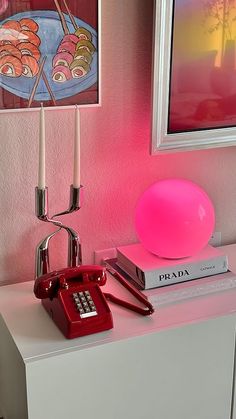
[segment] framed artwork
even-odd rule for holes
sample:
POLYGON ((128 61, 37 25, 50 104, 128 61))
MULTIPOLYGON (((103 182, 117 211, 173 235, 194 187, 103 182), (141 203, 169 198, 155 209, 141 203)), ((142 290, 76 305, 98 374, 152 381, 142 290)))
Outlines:
POLYGON ((236 144, 236 0, 156 0, 155 12, 154 54, 153 65, 153 99, 152 138, 151 149, 152 153, 206 148, 231 146, 236 144))
POLYGON ((44 107, 82 105, 100 105, 100 0, 0 0, 0 111, 39 108, 42 103, 44 107))

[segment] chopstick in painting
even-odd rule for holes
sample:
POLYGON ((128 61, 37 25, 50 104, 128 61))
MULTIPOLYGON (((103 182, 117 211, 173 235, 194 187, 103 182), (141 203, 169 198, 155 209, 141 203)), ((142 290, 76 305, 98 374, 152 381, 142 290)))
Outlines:
POLYGON ((31 92, 30 98, 29 99, 28 108, 30 107, 34 98, 35 93, 39 83, 43 70, 45 62, 47 57, 45 56, 42 61, 39 68, 39 73, 38 71, 37 77, 34 84, 33 88, 31 92))
POLYGON ((52 101, 55 107, 57 105, 56 102, 53 92, 50 86, 46 75, 44 71, 42 73, 42 77, 44 81, 48 91, 50 95, 52 101))
POLYGON ((70 10, 66 2, 66 0, 62 0, 69 16, 72 23, 75 29, 75 31, 78 27, 78 25, 76 23, 75 19, 70 10))
POLYGON ((60 18, 63 30, 65 34, 69 34, 70 33, 68 27, 63 13, 57 0, 54 0, 55 5, 60 18))

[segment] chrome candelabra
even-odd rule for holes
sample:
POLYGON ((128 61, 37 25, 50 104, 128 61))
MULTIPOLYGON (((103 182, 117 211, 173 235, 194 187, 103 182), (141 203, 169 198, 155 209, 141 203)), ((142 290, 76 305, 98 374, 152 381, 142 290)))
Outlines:
POLYGON ((40 241, 36 248, 36 263, 35 274, 36 278, 46 273, 50 272, 49 255, 49 243, 52 237, 59 233, 62 228, 68 233, 68 267, 78 266, 82 264, 82 255, 80 238, 77 232, 71 228, 65 225, 60 221, 54 218, 71 213, 80 209, 81 203, 82 186, 75 188, 72 184, 70 187, 70 197, 68 209, 62 212, 56 214, 51 217, 48 214, 48 187, 41 189, 37 187, 35 189, 35 212, 38 219, 42 221, 51 223, 59 229, 47 235, 44 239, 40 241))

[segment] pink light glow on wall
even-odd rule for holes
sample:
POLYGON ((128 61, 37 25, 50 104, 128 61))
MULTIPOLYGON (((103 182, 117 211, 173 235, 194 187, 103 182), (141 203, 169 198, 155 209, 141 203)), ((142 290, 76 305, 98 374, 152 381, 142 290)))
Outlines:
POLYGON ((232 126, 236 125, 236 25, 236 0, 202 0, 197 2, 193 0, 174 0, 174 7, 171 80, 170 85, 170 99, 168 133, 232 126))

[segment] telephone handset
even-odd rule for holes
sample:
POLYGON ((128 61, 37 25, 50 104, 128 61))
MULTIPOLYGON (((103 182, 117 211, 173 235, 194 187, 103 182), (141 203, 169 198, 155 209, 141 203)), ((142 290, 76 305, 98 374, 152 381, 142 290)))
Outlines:
POLYGON ((42 304, 64 335, 68 338, 73 338, 110 329, 113 327, 113 321, 110 309, 100 287, 106 283, 106 271, 104 267, 93 265, 82 265, 77 267, 70 267, 58 271, 54 271, 37 278, 34 287, 34 292, 36 297, 42 299, 42 304))

